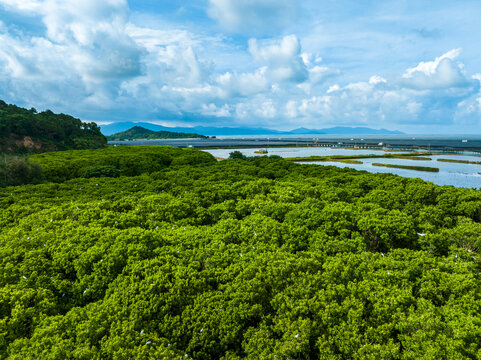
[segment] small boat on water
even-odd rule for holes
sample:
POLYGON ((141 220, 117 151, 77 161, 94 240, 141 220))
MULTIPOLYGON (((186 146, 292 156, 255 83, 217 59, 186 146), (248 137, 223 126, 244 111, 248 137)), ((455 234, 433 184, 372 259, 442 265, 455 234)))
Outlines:
POLYGON ((268 153, 267 149, 260 149, 253 152, 256 154, 266 154, 268 153))

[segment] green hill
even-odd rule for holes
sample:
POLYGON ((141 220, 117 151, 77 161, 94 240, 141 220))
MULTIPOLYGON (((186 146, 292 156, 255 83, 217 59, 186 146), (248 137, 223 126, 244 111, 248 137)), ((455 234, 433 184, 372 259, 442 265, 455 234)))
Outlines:
POLYGON ((140 126, 135 126, 131 128, 131 129, 108 136, 107 139, 110 141, 126 140, 161 139, 170 139, 193 138, 208 138, 208 136, 192 133, 175 132, 165 131, 154 131, 144 128, 140 126))
POLYGON ((0 151, 8 153, 34 153, 61 150, 102 148, 106 146, 106 138, 101 134, 100 129, 95 122, 85 123, 78 119, 66 114, 55 114, 49 110, 39 113, 33 108, 29 110, 13 105, 6 104, 4 101, 0 100, 0 151))

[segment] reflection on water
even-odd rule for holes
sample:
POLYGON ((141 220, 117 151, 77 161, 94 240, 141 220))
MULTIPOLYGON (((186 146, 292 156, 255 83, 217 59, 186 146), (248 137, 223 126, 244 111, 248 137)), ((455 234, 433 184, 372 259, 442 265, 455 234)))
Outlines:
MULTIPOLYGON (((481 157, 477 156, 455 155, 433 155, 429 157, 433 160, 416 160, 377 158, 360 159, 364 164, 349 164, 334 162, 308 162, 309 164, 330 165, 353 168, 359 170, 364 170, 375 173, 391 173, 410 178, 420 178, 434 183, 440 185, 449 185, 458 187, 475 188, 481 188, 481 165, 456 163, 440 162, 436 160, 440 158, 446 159, 476 161, 481 161, 481 157), (435 167, 440 169, 439 173, 424 172, 404 169, 385 168, 373 166, 372 163, 380 163, 404 165, 435 167)), ((323 156, 338 155, 384 154, 387 152, 376 150, 357 150, 330 148, 303 147, 298 147, 294 148, 270 148, 268 155, 279 155, 286 158, 291 157, 323 156)), ((227 158, 230 152, 238 150, 247 156, 263 156, 253 152, 258 149, 211 149, 206 151, 217 157, 227 158)))

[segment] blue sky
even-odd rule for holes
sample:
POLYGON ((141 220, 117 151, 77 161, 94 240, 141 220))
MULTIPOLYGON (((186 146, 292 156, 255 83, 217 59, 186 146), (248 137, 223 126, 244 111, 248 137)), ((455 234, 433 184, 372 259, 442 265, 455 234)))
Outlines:
POLYGON ((454 1, 363 1, 219 0, 165 1, 143 0, 0 0, 0 99, 23 106, 68 113, 85 120, 103 123, 121 121, 149 121, 165 125, 261 126, 285 130, 298 127, 319 128, 333 126, 365 126, 427 134, 481 133, 481 49, 479 37, 481 30, 481 2, 468 0, 454 1))

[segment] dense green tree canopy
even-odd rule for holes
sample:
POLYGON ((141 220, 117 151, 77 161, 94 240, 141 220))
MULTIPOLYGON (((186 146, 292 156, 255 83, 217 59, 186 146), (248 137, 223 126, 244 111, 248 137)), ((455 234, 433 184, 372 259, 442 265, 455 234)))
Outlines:
POLYGON ((171 166, 180 165, 192 165, 206 163, 215 163, 215 159, 211 154, 191 149, 185 149, 167 146, 137 146, 135 147, 113 147, 91 150, 52 152, 34 155, 30 157, 30 161, 40 165, 44 171, 44 175, 48 181, 59 182, 80 177, 93 177, 97 171, 104 174, 98 176, 105 176, 108 172, 105 167, 109 167, 112 171, 110 173, 128 176, 135 176, 147 173, 152 173, 171 166))
MULTIPOLYGON (((300 165, 279 159, 238 160, 190 162, 203 157, 194 151, 179 161, 165 148, 165 156, 172 159, 158 170, 131 177, 119 166, 120 177, 80 178, 88 167, 114 166, 100 159, 99 152, 61 152, 39 160, 47 176, 58 176, 57 183, 0 188, 0 358, 13 359, 343 359, 481 359, 481 292, 479 252, 481 248, 481 194, 478 190, 441 187, 416 179, 312 165, 300 165), (86 157, 93 162, 55 172, 70 160, 86 157)), ((145 154, 149 148, 135 151, 142 165, 145 154)))
POLYGON ((13 105, 9 105, 0 99, 0 151, 12 153, 25 153, 40 152, 56 150, 101 148, 106 146, 107 142, 106 138, 101 134, 100 129, 95 122, 85 123, 78 119, 68 115, 62 114, 55 114, 49 110, 39 113, 33 108, 29 110, 13 105))

